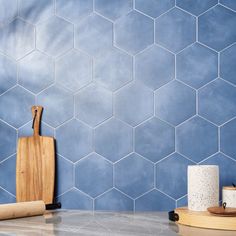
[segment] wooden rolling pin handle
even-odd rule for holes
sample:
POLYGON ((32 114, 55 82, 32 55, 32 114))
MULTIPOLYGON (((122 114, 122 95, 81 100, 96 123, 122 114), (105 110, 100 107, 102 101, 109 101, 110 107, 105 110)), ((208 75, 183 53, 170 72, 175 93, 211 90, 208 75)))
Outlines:
POLYGON ((43 108, 42 106, 32 106, 31 111, 32 111, 33 121, 32 127, 34 130, 34 136, 39 136, 40 132, 41 119, 43 108))

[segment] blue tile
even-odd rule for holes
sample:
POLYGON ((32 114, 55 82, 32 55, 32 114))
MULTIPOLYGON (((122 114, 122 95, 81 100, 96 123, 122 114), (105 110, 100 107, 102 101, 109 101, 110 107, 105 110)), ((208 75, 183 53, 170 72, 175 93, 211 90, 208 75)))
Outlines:
POLYGON ((196 33, 196 22, 195 17, 194 17, 187 13, 179 9, 175 8, 174 9, 166 13, 159 17, 156 21, 156 32, 155 30, 156 38, 156 43, 161 45, 170 50, 176 53, 195 41, 196 33))
POLYGON ((45 90, 37 96, 37 103, 44 107, 44 113, 42 117, 42 120, 52 126, 55 127, 63 123, 73 117, 74 108, 73 101, 73 96, 68 91, 57 85, 53 85, 53 86, 45 90))
POLYGON ((177 199, 186 194, 187 192, 187 169, 188 165, 194 165, 194 163, 185 158, 179 154, 175 153, 170 156, 157 164, 156 167, 156 187, 163 192, 176 199, 177 199))
POLYGON ((174 78, 175 68, 175 62, 174 55, 165 50, 158 46, 154 45, 143 52, 137 55, 136 54, 135 67, 135 79, 142 82, 145 85, 149 87, 154 90, 158 88, 172 80, 174 78))
POLYGON ((146 194, 139 198, 135 201, 135 210, 138 211, 169 211, 174 209, 175 207, 175 201, 157 190, 152 190, 152 191, 146 194))
POLYGON ((16 59, 19 59, 34 49, 35 39, 35 31, 33 26, 19 19, 15 19, 15 20, 10 23, 11 24, 3 25, 3 26, 0 30, 0 51, 16 59))
POLYGON ((57 60, 56 63, 55 71, 56 75, 56 81, 74 92, 83 87, 87 85, 92 79, 92 62, 91 58, 87 55, 83 53, 76 50, 72 50, 67 53, 57 60))
POLYGON ((214 49, 219 51, 228 46, 236 41, 236 29, 235 25, 236 19, 236 13, 222 6, 218 5, 205 13, 199 17, 198 25, 199 31, 198 38, 199 36, 199 41, 214 49))
POLYGON ((177 78, 187 84, 197 89, 214 79, 218 77, 218 57, 217 53, 212 50, 197 43, 196 43, 185 49, 177 55, 177 59, 176 68, 177 78))
POLYGON ((115 48, 111 48, 111 49, 105 52, 94 60, 94 80, 102 85, 107 88, 113 91, 121 87, 127 83, 132 80, 132 74, 133 64, 132 57, 122 51, 115 48))
POLYGON ((0 55, 0 94, 1 94, 6 91, 10 88, 16 84, 17 80, 17 72, 16 63, 7 58, 7 57, 0 55))
POLYGON ((117 1, 103 0, 95 0, 95 10, 99 13, 108 18, 111 20, 115 20, 122 16, 127 14, 128 12, 132 10, 133 2, 133 0, 121 0, 117 1))
POLYGON ((90 128, 79 121, 78 121, 74 119, 64 124, 57 129, 56 129, 57 151, 62 156, 67 158, 73 162, 75 162, 87 155, 92 151, 92 131, 90 128))
POLYGON ((236 2, 233 0, 219 0, 219 4, 220 3, 226 6, 227 7, 231 8, 232 10, 236 11, 236 2))
POLYGON ((154 95, 152 91, 138 83, 133 83, 127 86, 126 86, 120 90, 115 94, 114 108, 115 116, 131 125, 135 126, 147 119, 153 115, 153 111, 154 95))
POLYGON ((220 55, 220 75, 223 79, 228 81, 236 85, 236 76, 235 78, 236 70, 236 44, 234 44, 234 45, 230 47, 223 51, 220 55))
POLYGON ((6 0, 1 0, 0 17, 0 25, 3 24, 4 24, 8 22, 17 16, 17 0, 12 0, 4 1, 6 0))
POLYGON ((0 204, 13 203, 17 202, 16 201, 15 197, 14 197, 7 192, 0 188, 0 204))
POLYGON ((184 123, 177 127, 176 132, 176 137, 177 151, 188 157, 193 161, 198 162, 211 155, 218 151, 218 128, 214 125, 207 121, 197 116, 184 123))
POLYGON ((187 196, 185 196, 177 200, 177 207, 186 207, 188 204, 188 200, 187 196))
POLYGON ((118 211, 133 211, 133 200, 129 198, 120 192, 115 189, 113 189, 109 191, 95 199, 95 210, 118 211))
POLYGON ((109 189, 112 188, 113 184, 113 175, 112 164, 102 157, 94 153, 93 153, 76 164, 75 171, 75 186, 92 197, 95 197, 103 193, 109 189))
POLYGON ((47 56, 37 51, 34 51, 34 52, 30 54, 21 60, 18 65, 19 65, 18 70, 18 81, 20 85, 34 93, 38 93, 54 82, 54 65, 52 60, 47 56))
POLYGON ((124 123, 116 119, 113 118, 111 119, 95 129, 94 135, 94 139, 95 151, 111 161, 114 162, 127 155, 133 150, 133 141, 132 128, 127 125, 124 123))
POLYGON ((31 112, 31 106, 35 104, 35 100, 34 96, 24 89, 18 86, 17 86, 7 92, 0 97, 0 107, 5 107, 5 109, 1 109, 0 112, 0 118, 2 119, 11 125, 17 128, 21 126, 31 120, 32 117, 31 112))
POLYGON ((141 155, 147 158, 152 162, 156 162, 175 151, 175 129, 166 123, 156 118, 152 118, 152 119, 147 121, 139 126, 135 129, 135 151, 141 155))
POLYGON ((61 18, 54 16, 43 22, 37 25, 36 30, 36 47, 40 50, 45 52, 51 56, 55 57, 60 55, 64 53, 73 47, 73 25, 66 21, 61 18), (55 35, 57 36, 55 41, 55 35))
POLYGON ((196 95, 194 90, 187 86, 175 80, 156 91, 155 96, 155 114, 162 119, 174 125, 178 125, 192 116, 196 113, 196 95))
POLYGON ((95 126, 112 116, 112 93, 102 87, 92 84, 80 91, 76 96, 76 115, 79 119, 92 126, 95 126))
POLYGON ((115 187, 117 188, 128 195, 133 198, 139 197, 142 194, 150 190, 154 187, 154 166, 148 161, 144 159, 140 156, 134 153, 115 164, 114 169, 114 175, 115 187))
POLYGON ((154 26, 154 24, 153 20, 141 14, 136 11, 133 11, 128 14, 122 17, 115 22, 114 34, 115 42, 116 45, 121 48, 132 54, 135 54, 139 52, 147 47, 153 43, 154 34, 153 30, 154 26))
POLYGON ((199 114, 204 117, 218 125, 225 123, 227 121, 232 118, 236 115, 236 87, 234 87, 220 79, 218 79, 204 87, 199 90, 199 114))

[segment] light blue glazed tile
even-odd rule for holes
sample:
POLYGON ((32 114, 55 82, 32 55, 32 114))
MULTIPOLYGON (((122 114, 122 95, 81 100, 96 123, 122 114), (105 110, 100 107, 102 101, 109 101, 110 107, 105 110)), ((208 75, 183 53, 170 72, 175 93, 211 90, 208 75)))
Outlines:
POLYGON ((0 97, 0 107, 4 107, 4 109, 0 109, 0 118, 2 119, 11 125, 17 128, 21 126, 31 120, 31 106, 35 104, 35 100, 34 96, 24 89, 18 86, 17 86, 7 92, 0 97))
POLYGON ((196 116, 191 119, 177 127, 176 132, 176 137, 177 151, 188 157, 195 162, 199 162, 205 158, 213 154, 218 151, 218 128, 214 125, 207 121, 197 116, 196 116))
POLYGON ((38 23, 40 21, 44 20, 48 18, 54 14, 54 1, 52 0, 39 0, 41 1, 35 0, 29 0, 27 1, 23 0, 19 0, 19 15, 24 19, 34 24, 38 23))
POLYGON ((62 156, 67 158, 73 162, 75 162, 87 155, 92 151, 92 131, 90 128, 79 121, 78 121, 74 119, 64 124, 57 129, 56 128, 57 152, 62 156))
POLYGON ((234 143, 236 139, 236 118, 235 118, 221 127, 220 132, 220 148, 222 152, 235 159, 236 161, 236 146, 234 143))
POLYGON ((102 157, 94 153, 93 153, 76 164, 75 169, 75 186, 92 197, 95 197, 103 193, 113 186, 113 175, 112 164, 102 157))
POLYGON ((120 119, 133 126, 135 126, 147 119, 153 115, 153 111, 154 95, 152 91, 138 83, 133 83, 127 86, 126 86, 120 90, 115 94, 114 108, 115 116, 120 119))
POLYGON ((115 48, 111 48, 111 49, 105 52, 101 55, 95 58, 94 63, 94 80, 102 85, 107 88, 113 91, 121 87, 127 83, 132 80, 132 72, 133 66, 132 57, 122 51, 115 48))
POLYGON ((145 85, 149 87, 154 90, 158 88, 172 80, 174 78, 175 68, 175 62, 174 55, 163 49, 155 45, 149 48, 143 52, 137 55, 136 54, 135 65, 135 79, 142 82, 145 85))
POLYGON ((95 129, 94 135, 94 139, 95 151, 109 160, 113 162, 114 162, 127 155, 133 150, 132 145, 133 145, 133 141, 132 128, 124 123, 114 118, 111 119, 95 129))
POLYGON ((214 49, 219 51, 228 46, 236 41, 236 29, 235 25, 236 19, 236 13, 222 6, 218 5, 205 13, 199 17, 198 25, 199 31, 198 37, 200 42, 201 42, 214 49))
POLYGON ((36 47, 40 50, 47 53, 48 54, 55 57, 60 55, 64 53, 73 47, 73 25, 70 23, 66 21, 61 18, 54 16, 43 22, 37 25, 36 30, 36 47), (56 34, 56 39, 55 37, 56 34))
POLYGON ((156 118, 152 118, 152 119, 147 121, 139 126, 135 129, 135 151, 141 155, 147 158, 152 162, 156 162, 175 151, 175 129, 166 123, 156 118))
POLYGON ((152 190, 152 191, 146 194, 139 198, 135 201, 135 210, 138 211, 169 211, 174 209, 175 207, 175 201, 157 190, 152 190))
POLYGON ((153 43, 154 34, 153 30, 154 26, 154 24, 153 20, 141 14, 136 11, 133 11, 128 14, 122 17, 115 22, 114 34, 115 44, 119 47, 128 52, 132 54, 135 54, 141 51, 153 43))
POLYGON ((236 87, 234 87, 220 79, 218 79, 204 87, 199 90, 199 114, 204 117, 218 125, 222 124, 232 118, 236 115, 236 87))
POLYGON ((234 44, 234 45, 230 47, 223 51, 220 55, 220 75, 223 79, 228 81, 236 85, 236 75, 235 77, 236 71, 236 44, 234 44))
POLYGON ((112 93, 104 88, 96 85, 97 84, 92 84, 81 90, 79 92, 75 97, 76 107, 76 115, 79 119, 92 126, 95 126, 112 116, 112 93))
POLYGON ((0 94, 1 94, 16 84, 17 80, 16 75, 17 77, 17 72, 16 63, 12 61, 6 57, 2 55, 0 55, 0 94))
POLYGON ((84 51, 88 53, 93 56, 99 55, 109 48, 112 47, 112 37, 113 32, 112 31, 113 27, 111 22, 100 16, 96 14, 93 14, 79 22, 75 30, 75 47, 84 51))
POLYGON ((56 81, 74 92, 88 84, 92 79, 92 62, 91 58, 87 55, 83 53, 76 50, 72 50, 67 53, 57 60, 56 63, 55 71, 56 75, 56 81))
POLYGON ((2 189, 0 187, 0 204, 13 203, 17 202, 16 201, 15 197, 14 197, 2 189))
POLYGON ((158 18, 156 20, 155 31, 155 35, 156 43, 161 45, 173 52, 178 52, 187 46, 195 41, 196 35, 196 21, 195 17, 194 17, 187 13, 179 9, 175 8, 170 11, 164 14, 158 18))
POLYGON ((196 94, 194 90, 187 86, 175 80, 156 91, 155 96, 155 114, 162 119, 174 125, 178 125, 192 116, 196 114, 196 94))
POLYGON ((176 0, 176 5, 189 12, 197 16, 204 12, 218 3, 218 0, 184 0, 176 0))
POLYGON ((115 189, 113 189, 107 192, 95 199, 95 210, 118 211, 133 211, 133 200, 129 198, 125 195, 115 189))
POLYGON ((70 21, 75 24, 77 23, 83 18, 87 16, 92 12, 93 8, 93 0, 85 0, 87 1, 81 0, 56 0, 56 14, 70 21))
POLYGON ((12 19, 17 16, 17 0, 7 0, 9 1, 4 0, 0 0, 0 26, 8 22, 12 19))
POLYGON ((231 8, 232 10, 236 11, 236 1, 234 0, 219 0, 219 4, 220 3, 226 6, 227 7, 231 8))
POLYGON ((115 20, 122 16, 127 14, 128 12, 132 10, 133 2, 133 0, 121 0, 117 1, 103 0, 95 0, 95 10, 102 15, 110 19, 111 20, 115 20))
POLYGON ((47 87, 48 86, 53 83, 54 79, 54 65, 52 59, 47 56, 37 51, 34 51, 34 52, 30 54, 21 60, 18 65, 19 65, 18 70, 18 80, 19 84, 36 94, 47 87))
POLYGON ((184 197, 177 200, 177 208, 180 207, 186 207, 188 204, 188 200, 187 196, 184 197))
POLYGON ((135 8, 140 11, 154 18, 158 17, 159 16, 170 9, 171 8, 175 6, 175 0, 150 0, 146 1, 142 0, 135 0, 135 8))
POLYGON ((11 155, 15 153, 16 151, 16 130, 5 123, 4 124, 1 120, 0 122, 0 161, 1 161, 11 155))
POLYGON ((73 103, 73 96, 68 91, 57 85, 53 85, 53 86, 45 90, 37 96, 37 103, 44 107, 44 115, 42 116, 42 120, 52 126, 55 127, 63 123, 73 117, 74 104, 73 103))
POLYGON ((217 53, 212 50, 197 43, 196 43, 185 49, 177 55, 177 60, 176 67, 177 79, 182 81, 187 84, 197 89, 214 79, 218 77, 218 57, 217 53))
POLYGON ((139 197, 142 194, 150 190, 154 187, 154 166, 148 161, 143 158, 137 154, 134 153, 115 164, 114 169, 114 179, 115 187, 117 188, 128 195, 133 198, 139 197))
POLYGON ((35 31, 33 26, 19 19, 16 19, 9 24, 4 25, 0 30, 0 51, 16 59, 19 59, 34 49, 35 39, 35 31))
POLYGON ((93 200, 78 190, 74 189, 73 189, 58 197, 57 199, 62 205, 62 209, 73 209, 88 210, 92 210, 93 208, 93 200))
POLYGON ((186 194, 187 192, 187 171, 188 165, 194 165, 194 163, 185 158, 179 154, 178 153, 174 153, 156 165, 156 187, 163 192, 176 199, 177 199, 186 194))

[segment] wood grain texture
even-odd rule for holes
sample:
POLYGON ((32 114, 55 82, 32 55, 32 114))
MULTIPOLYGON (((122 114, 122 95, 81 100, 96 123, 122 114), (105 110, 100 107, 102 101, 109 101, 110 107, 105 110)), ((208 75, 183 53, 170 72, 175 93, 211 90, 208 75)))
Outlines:
POLYGON ((222 216, 236 216, 236 208, 226 207, 225 209, 222 207, 210 207, 207 209, 210 213, 222 216))

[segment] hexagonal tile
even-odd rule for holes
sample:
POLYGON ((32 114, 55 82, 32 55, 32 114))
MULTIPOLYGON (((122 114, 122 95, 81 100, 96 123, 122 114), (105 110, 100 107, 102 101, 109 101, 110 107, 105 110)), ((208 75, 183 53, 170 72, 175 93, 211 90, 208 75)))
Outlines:
POLYGON ((45 52, 51 56, 55 57, 60 55, 64 53, 73 47, 73 25, 66 21, 61 18, 55 16, 37 25, 36 32, 36 47, 40 50, 45 52), (55 39, 55 35, 57 36, 56 41, 55 39))
POLYGON ((114 169, 114 175, 115 187, 116 187, 133 198, 135 198, 146 192, 154 187, 154 166, 149 162, 137 154, 134 153, 115 164, 114 169))
POLYGON ((188 157, 194 161, 198 162, 211 155, 218 151, 218 127, 197 116, 196 116, 191 119, 177 127, 176 132, 176 137, 177 151, 188 157))
POLYGON ((83 18, 89 15, 93 10, 93 0, 89 0, 83 1, 85 0, 66 0, 68 1, 60 0, 56 0, 56 14, 70 21, 75 24, 77 23, 83 18))
POLYGON ((78 23, 75 33, 75 46, 79 49, 81 49, 94 56, 99 54, 103 52, 106 48, 112 47, 112 33, 113 35, 112 28, 112 24, 111 22, 96 14, 92 14, 78 23))
POLYGON ((188 197, 186 196, 183 197, 177 200, 177 207, 186 207, 188 204, 188 197))
POLYGON ((0 204, 11 203, 15 203, 16 201, 15 197, 12 196, 12 195, 0 188, 0 204))
POLYGON ((141 155, 149 159, 150 161, 155 162, 174 152, 175 148, 175 129, 166 123, 156 118, 152 118, 152 119, 147 121, 139 126, 135 129, 135 151, 141 155))
POLYGON ((185 158, 179 154, 178 153, 174 153, 167 158, 160 162, 156 164, 156 187, 163 192, 176 199, 177 199, 186 194, 187 192, 187 169, 188 165, 194 165, 194 163, 185 158), (171 188, 169 187, 172 186, 171 188))
POLYGON ((218 5, 217 6, 208 11, 199 17, 198 25, 199 31, 198 37, 200 42, 201 42, 214 49, 219 51, 228 46, 236 41, 236 32, 235 28, 236 16, 235 12, 232 11, 222 6, 218 5), (224 35, 224 37, 221 36, 224 35))
POLYGON ((236 70, 236 44, 234 44, 234 45, 230 47, 223 51, 220 55, 220 75, 223 79, 228 81, 236 85, 236 76, 235 78, 236 70))
POLYGON ((17 0, 10 0, 6 1, 4 0, 0 0, 0 6, 1 4, 0 13, 0 25, 6 23, 12 19, 17 16, 17 0))
POLYGON ((181 123, 189 118, 195 114, 196 114, 196 94, 194 90, 187 86, 175 80, 156 91, 155 96, 155 115, 174 125, 177 125, 181 123))
POLYGON ((121 48, 132 54, 135 54, 144 49, 148 46, 153 43, 154 34, 153 29, 154 28, 154 24, 153 20, 141 14, 136 11, 133 11, 128 14, 122 17, 115 22, 114 34, 115 42, 116 45, 121 48))
POLYGON ((57 82, 61 84, 74 92, 88 84, 92 79, 92 62, 91 58, 87 55, 83 53, 76 50, 72 50, 64 55, 56 61, 56 65, 55 69, 56 77, 57 82))
POLYGON ((133 141, 132 128, 127 125, 124 123, 114 118, 111 119, 95 129, 94 135, 94 139, 95 151, 111 161, 114 162, 125 156, 129 154, 132 150, 133 141))
POLYGON ((39 0, 41 1, 35 0, 26 1, 22 0, 19 0, 19 15, 24 19, 34 24, 38 23, 40 21, 44 20, 48 18, 54 14, 54 1, 52 0, 39 0))
POLYGON ((37 98, 37 103, 42 105, 44 108, 44 115, 42 116, 42 120, 54 127, 55 127, 63 123, 73 117, 74 108, 73 101, 73 96, 68 91, 61 87, 57 85, 54 85, 40 93, 37 98))
POLYGON ((213 122, 219 125, 234 117, 236 114, 236 87, 234 87, 220 79, 217 79, 199 90, 199 114, 204 117, 213 122))
POLYGON ((236 11, 236 2, 233 0, 219 0, 219 4, 220 3, 230 8, 235 11, 236 11))
POLYGON ((179 9, 175 8, 170 11, 164 14, 157 19, 156 20, 156 32, 155 30, 156 38, 156 43, 161 45, 166 48, 176 53, 195 41, 196 35, 196 21, 195 17, 194 17, 187 13, 179 9))
POLYGON ((122 51, 115 48, 111 48, 111 49, 107 51, 98 57, 95 58, 94 63, 94 79, 102 85, 107 88, 114 91, 115 90, 121 87, 127 83, 132 80, 132 72, 133 66, 132 57, 122 51))
POLYGON ((35 99, 33 95, 24 89, 18 86, 17 86, 12 89, 8 91, 0 97, 0 107, 4 107, 6 109, 1 109, 0 112, 0 118, 7 122, 11 125, 17 128, 21 126, 31 120, 32 117, 31 112, 31 106, 35 104, 35 99))
POLYGON ((115 104, 114 108, 115 116, 131 125, 135 126, 153 115, 153 105, 154 101, 153 97, 153 92, 147 88, 138 83, 133 83, 127 86, 126 86, 120 90, 115 94, 115 104))
POLYGON ((79 189, 91 196, 95 197, 103 193, 113 186, 113 175, 112 164, 102 157, 94 153, 93 153, 76 164, 75 171, 75 186, 79 189))
POLYGON ((127 14, 128 12, 132 10, 133 2, 133 0, 121 0, 117 1, 103 0, 95 0, 95 10, 99 13, 108 18, 111 20, 115 20, 122 16, 127 14))
POLYGON ((0 29, 0 51, 16 59, 19 59, 27 54, 34 49, 35 39, 35 31, 33 26, 25 22, 20 19, 16 19, 9 24, 5 25, 1 28, 0 29))
POLYGON ((180 7, 185 10, 197 16, 204 12, 205 11, 212 7, 218 3, 218 0, 205 0, 207 1, 197 0, 192 1, 186 0, 177 0, 176 3, 177 6, 180 7))
POLYGON ((2 94, 3 93, 16 84, 17 80, 17 70, 16 63, 12 61, 6 57, 2 55, 0 55, 0 85, 1 83, 0 90, 0 94, 2 94))
POLYGON ((52 59, 47 56, 37 51, 34 51, 34 52, 28 55, 19 62, 18 73, 19 79, 18 77, 19 84, 26 88, 27 89, 35 93, 39 93, 42 90, 54 82, 54 65, 52 59))
POLYGON ((234 119, 232 120, 221 127, 220 132, 220 145, 221 151, 228 155, 236 160, 236 147, 234 144, 234 140, 236 140, 236 119, 234 119))
POLYGON ((216 52, 197 43, 196 43, 183 50, 181 53, 177 54, 177 58, 176 67, 177 78, 187 84, 197 89, 214 79, 218 77, 218 56, 216 52))
POLYGON ((92 151, 92 130, 87 126, 86 126, 82 123, 74 119, 64 124, 57 129, 56 129, 57 151, 59 154, 67 158, 73 162, 75 162, 87 155, 92 151))
POLYGON ((135 78, 139 81, 140 81, 147 86, 154 90, 160 87, 170 81, 174 78, 175 68, 175 62, 174 55, 163 49, 155 45, 154 45, 143 52, 137 55, 136 54, 135 67, 135 78))

